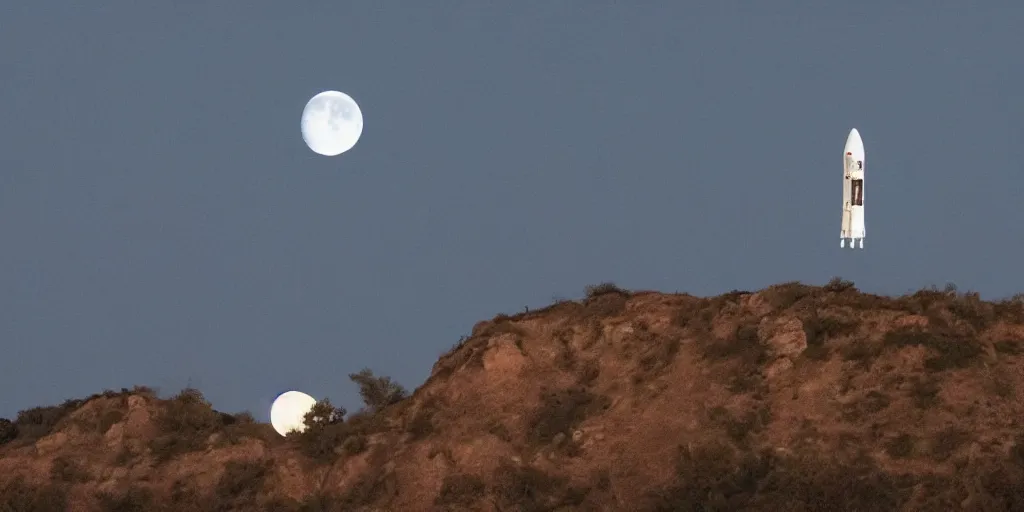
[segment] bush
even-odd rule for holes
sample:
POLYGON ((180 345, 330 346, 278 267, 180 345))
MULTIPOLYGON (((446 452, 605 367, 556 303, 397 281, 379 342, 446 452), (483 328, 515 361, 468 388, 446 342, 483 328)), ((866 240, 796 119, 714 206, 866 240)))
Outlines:
POLYGON ((847 320, 830 316, 821 316, 815 315, 803 322, 803 326, 807 339, 808 346, 822 346, 830 339, 855 333, 859 325, 857 321, 847 320))
POLYGON ((590 415, 598 411, 602 411, 608 407, 610 403, 607 397, 594 394, 582 387, 573 387, 568 389, 554 391, 545 389, 541 391, 541 405, 534 414, 531 422, 529 436, 531 440, 544 444, 550 443, 558 433, 563 433, 571 436, 571 431, 590 415))
POLYGON ((67 509, 69 502, 66 491, 62 487, 51 485, 39 487, 28 486, 23 477, 19 476, 0 484, 0 510, 15 512, 49 512, 67 509))
POLYGON ((767 349, 760 341, 758 335, 758 327, 755 320, 749 320, 738 325, 734 335, 726 340, 714 340, 705 344, 703 352, 705 357, 715 360, 738 358, 742 366, 750 370, 759 369, 760 365, 766 362, 768 357, 767 349))
POLYGON ((649 494, 647 503, 637 509, 653 511, 700 510, 781 510, 792 511, 833 510, 837 511, 900 510, 910 497, 912 486, 883 472, 868 459, 846 463, 836 463, 822 459, 781 458, 769 451, 740 453, 721 443, 697 444, 693 450, 680 448, 677 455, 675 484, 649 494))
POLYGON ((89 481, 92 476, 80 464, 64 456, 59 456, 53 460, 50 472, 52 480, 56 483, 77 483, 89 481))
POLYGON ((563 507, 571 507, 580 505, 586 497, 586 491, 569 486, 568 480, 562 477, 550 475, 535 467, 513 465, 503 461, 495 468, 492 477, 492 491, 495 506, 500 510, 527 510, 531 511, 548 510, 559 510, 563 507))
POLYGON ((611 294, 616 294, 626 296, 630 295, 630 292, 617 286, 611 282, 604 282, 596 285, 589 285, 585 287, 585 299, 591 299, 602 295, 611 294))
MULTIPOLYGON (((994 348, 999 354, 1014 355, 1014 356, 1024 354, 1024 344, 1017 340, 1002 340, 994 342, 994 348)), ((0 434, 0 440, 3 437, 0 434)))
POLYGON ((386 407, 404 399, 407 395, 405 388, 387 376, 375 376, 371 369, 365 368, 358 373, 348 375, 351 380, 358 385, 360 394, 367 408, 374 413, 381 411, 386 407))
POLYGON ((352 432, 351 427, 343 422, 347 411, 343 408, 333 406, 328 398, 316 402, 304 417, 305 430, 300 432, 294 431, 289 433, 287 437, 297 442, 302 452, 306 455, 320 462, 331 462, 335 457, 335 449, 340 446, 352 432))
POLYGON ((885 443, 885 451, 890 457, 897 458, 904 458, 910 456, 914 450, 915 441, 913 437, 906 433, 903 433, 885 443))
POLYGON ((82 405, 85 401, 78 399, 69 399, 59 405, 54 406, 36 407, 18 412, 15 424, 20 437, 30 441, 34 441, 50 434, 62 419, 82 405))
POLYGON ((16 424, 5 418, 0 418, 0 446, 15 439, 18 435, 18 428, 16 424))
POLYGON ((949 305, 949 309, 952 314, 968 323, 977 330, 983 330, 996 321, 996 311, 991 305, 982 301, 979 294, 975 292, 968 292, 959 297, 955 298, 949 305))
POLYGON ((205 449, 210 435, 224 428, 226 421, 232 421, 212 409, 201 392, 192 388, 186 388, 177 395, 166 401, 156 420, 160 433, 150 441, 150 447, 158 461, 165 461, 184 453, 205 449))
POLYGON ((112 512, 150 512, 156 509, 157 503, 151 490, 147 488, 137 487, 132 487, 122 494, 117 494, 106 492, 99 492, 96 496, 100 503, 102 510, 112 512))
POLYGON ((410 435, 410 440, 415 441, 423 439, 430 435, 434 430, 433 418, 435 411, 431 408, 425 406, 421 406, 412 417, 407 427, 407 431, 410 435))
POLYGON ((941 388, 939 384, 933 379, 929 378, 923 378, 917 377, 912 382, 911 397, 913 400, 915 407, 925 410, 929 409, 938 404, 940 400, 939 395, 941 388))
POLYGON ((835 276, 823 287, 826 291, 834 293, 840 293, 849 290, 856 290, 854 282, 842 279, 841 277, 835 276))
POLYGON ((931 447, 931 456, 938 461, 944 461, 948 459, 959 449, 967 443, 972 440, 972 435, 969 431, 956 427, 949 427, 939 432, 933 441, 931 447))
POLYGON ((958 368, 968 368, 983 352, 980 344, 971 340, 957 338, 925 331, 918 328, 903 328, 886 333, 883 342, 886 347, 900 348, 908 346, 923 346, 936 353, 925 360, 925 368, 934 371, 941 371, 958 368))
POLYGON ((440 490, 433 503, 438 506, 458 506, 469 507, 474 504, 486 494, 486 484, 479 476, 461 473, 446 476, 443 482, 440 490))
POLYGON ((263 488, 266 477, 271 470, 270 461, 229 460, 226 465, 217 483, 215 491, 221 501, 221 508, 226 507, 231 510, 249 509, 253 510, 257 509, 257 499, 263 488))
POLYGON ((772 306, 776 310, 784 310, 794 305, 805 298, 813 296, 815 288, 796 281, 770 286, 762 292, 772 306))
POLYGON ((672 319, 672 323, 679 327, 692 330, 700 334, 706 334, 711 330, 713 321, 719 310, 716 303, 710 299, 704 298, 686 302, 680 306, 674 314, 672 319))

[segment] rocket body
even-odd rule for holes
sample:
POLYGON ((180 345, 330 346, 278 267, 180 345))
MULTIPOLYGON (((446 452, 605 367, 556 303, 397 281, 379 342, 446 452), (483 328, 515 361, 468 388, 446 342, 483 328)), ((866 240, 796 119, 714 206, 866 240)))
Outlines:
POLYGON ((864 247, 865 230, 864 209, 865 167, 865 155, 863 143, 858 131, 854 128, 850 132, 845 145, 843 161, 844 166, 843 175, 843 199, 841 233, 841 247, 845 246, 846 239, 850 239, 850 248, 855 248, 858 240, 860 241, 860 249, 864 247))

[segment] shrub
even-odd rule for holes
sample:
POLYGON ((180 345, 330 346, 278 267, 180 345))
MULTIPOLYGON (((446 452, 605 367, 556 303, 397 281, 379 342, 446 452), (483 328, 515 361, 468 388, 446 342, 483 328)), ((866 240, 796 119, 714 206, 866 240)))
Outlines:
MULTIPOLYGON (((994 342, 994 348, 999 354, 1014 355, 1019 355, 1024 353, 1024 344, 1017 340, 1002 340, 994 342)), ((1 435, 0 439, 2 439, 1 435)))
POLYGON ((452 505, 470 507, 486 494, 486 485, 482 478, 471 474, 460 473, 446 476, 442 483, 440 490, 434 501, 434 505, 441 506, 452 505))
POLYGON ((16 424, 5 418, 0 418, 0 446, 15 439, 18 435, 18 428, 16 424))
POLYGON ((738 358, 743 367, 752 371, 759 370, 760 365, 766 362, 768 357, 767 348, 759 341, 757 323, 751 319, 738 325, 734 335, 726 340, 714 340, 705 344, 703 352, 705 357, 715 360, 738 358))
POLYGON ((814 288, 799 282, 795 281, 780 284, 769 287, 762 292, 774 309, 779 310, 787 309, 803 299, 814 294, 814 288))
POLYGON ((494 497, 494 504, 498 510, 557 510, 580 505, 586 497, 586 491, 569 486, 568 480, 562 477, 550 475, 539 469, 532 466, 519 466, 503 461, 495 469, 492 476, 492 493, 494 497))
POLYGON ((842 277, 835 276, 823 287, 826 291, 834 293, 840 293, 849 290, 857 291, 856 290, 854 282, 840 278, 842 277))
POLYGON ((726 445, 715 443, 696 445, 693 450, 680 448, 677 455, 677 477, 675 483, 661 490, 650 493, 646 505, 637 508, 654 511, 697 510, 787 510, 798 511, 821 510, 849 511, 862 510, 899 510, 910 497, 909 487, 886 474, 868 460, 846 463, 825 462, 825 458, 817 459, 783 458, 769 451, 738 453, 726 445))
POLYGON ((111 512, 149 512, 155 509, 157 504, 153 493, 150 489, 139 487, 132 487, 122 494, 117 494, 106 492, 99 492, 96 496, 103 510, 111 512))
POLYGON ((716 305, 711 299, 703 298, 690 301, 680 306, 673 315, 672 322, 675 325, 682 328, 687 328, 702 334, 706 334, 711 330, 713 321, 715 316, 718 312, 716 305))
POLYGON ((150 447, 158 461, 165 461, 184 453, 205 449, 210 436, 224 427, 225 419, 221 414, 213 410, 200 391, 192 388, 186 388, 177 395, 167 400, 155 420, 160 433, 150 441, 150 447))
POLYGON ((414 441, 425 438, 433 432, 434 428, 433 420, 434 410, 425 406, 421 406, 412 417, 407 427, 407 431, 410 435, 410 439, 414 441))
POLYGON ((969 431, 955 427, 948 427, 937 434, 932 443, 931 448, 931 455, 935 460, 942 461, 946 460, 961 447, 972 439, 972 435, 969 431))
POLYGON ((859 325, 857 321, 847 320, 830 316, 821 316, 815 315, 803 322, 804 331, 807 337, 808 346, 820 346, 825 344, 829 339, 851 334, 855 333, 859 325))
POLYGON ((545 389, 541 391, 541 405, 534 414, 531 422, 529 436, 533 441, 544 444, 550 443, 558 433, 564 433, 570 436, 572 430, 591 414, 606 409, 610 404, 609 398, 594 394, 584 388, 576 386, 568 389, 555 391, 545 389))
POLYGON ((995 308, 981 300, 980 295, 975 292, 968 292, 959 297, 955 298, 949 305, 949 309, 952 314, 967 322, 973 327, 978 330, 983 330, 992 324, 996 318, 995 308))
POLYGON ((722 427, 730 439, 742 445, 746 442, 751 434, 756 434, 763 431, 772 420, 770 408, 763 406, 746 412, 737 418, 724 407, 719 406, 709 410, 709 419, 714 423, 722 427))
POLYGON ((77 483, 89 481, 91 476, 80 464, 64 456, 58 456, 53 460, 50 472, 52 480, 58 483, 77 483))
POLYGON ((630 292, 617 286, 611 282, 605 282, 595 285, 589 285, 585 287, 585 296, 588 300, 602 295, 611 294, 616 294, 626 296, 630 295, 630 292))
POLYGON ((917 377, 912 382, 911 396, 914 402, 915 407, 922 409, 929 409, 939 403, 939 395, 941 388, 934 379, 917 377))
POLYGON ((367 450, 368 446, 368 442, 365 435, 357 432, 350 435, 342 442, 342 448, 345 453, 349 455, 356 455, 367 450))
POLYGON ((227 504, 229 509, 256 509, 258 495, 262 491, 266 477, 270 470, 270 461, 229 460, 226 465, 216 485, 215 491, 222 502, 222 507, 227 504))
POLYGON ((69 502, 66 490, 62 487, 51 485, 39 487, 30 487, 20 475, 12 479, 7 475, 8 480, 0 485, 0 510, 15 512, 49 512, 68 509, 69 502))
POLYGON ((368 409, 373 412, 378 412, 388 406, 403 400, 407 395, 405 388, 387 376, 375 376, 371 369, 365 368, 358 373, 350 374, 348 378, 358 385, 360 395, 368 409))
POLYGON ((899 348, 910 346, 924 346, 937 354, 925 359, 925 368, 934 371, 940 371, 957 368, 967 368, 983 353, 980 345, 972 340, 956 338, 940 334, 932 333, 916 328, 903 328, 887 332, 883 340, 885 346, 899 348))
POLYGON ((51 433, 62 419, 82 405, 85 401, 78 399, 69 399, 59 405, 53 406, 37 407, 25 410, 19 412, 15 423, 20 437, 32 441, 42 438, 51 433))
POLYGON ((899 458, 904 458, 910 456, 914 450, 915 441, 913 437, 906 433, 903 433, 885 443, 885 451, 890 457, 899 458))
POLYGON ((316 402, 304 417, 305 430, 300 432, 294 431, 289 433, 287 437, 297 443, 304 454, 320 462, 328 462, 333 460, 335 456, 335 449, 340 446, 352 432, 350 425, 344 423, 345 409, 333 406, 328 398, 316 402))

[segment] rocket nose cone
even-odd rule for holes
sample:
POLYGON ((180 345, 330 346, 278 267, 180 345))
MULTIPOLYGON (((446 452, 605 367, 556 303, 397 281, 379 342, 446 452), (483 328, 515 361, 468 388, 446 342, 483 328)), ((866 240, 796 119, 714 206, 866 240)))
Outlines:
POLYGON ((845 152, 852 152, 856 154, 862 155, 864 151, 863 143, 860 135, 857 129, 855 128, 850 131, 845 147, 845 152))

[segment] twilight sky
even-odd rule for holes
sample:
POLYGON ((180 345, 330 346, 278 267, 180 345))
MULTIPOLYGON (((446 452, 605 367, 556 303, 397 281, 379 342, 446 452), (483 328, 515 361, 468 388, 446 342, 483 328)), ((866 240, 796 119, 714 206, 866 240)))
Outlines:
POLYGON ((276 393, 295 388, 355 410, 360 401, 346 375, 367 366, 414 389, 428 376, 433 362, 479 320, 580 296, 585 285, 610 280, 629 288, 711 295, 792 280, 820 284, 839 274, 866 291, 893 295, 948 281, 995 299, 1024 290, 1021 280, 1024 111, 1024 2, 742 2, 738 1, 316 2, 227 1, 221 2, 39 2, 6 2, 0 12, 0 414, 143 383, 169 394, 192 384, 223 411, 249 410, 264 421, 276 393), (308 98, 324 89, 344 90, 359 102, 366 122, 355 149, 334 158, 316 155, 303 144, 298 121, 308 98), (866 147, 866 250, 839 249, 842 147, 851 128, 859 128, 866 147))

